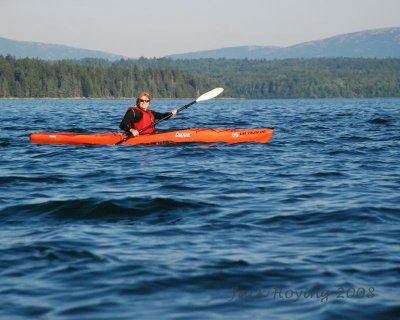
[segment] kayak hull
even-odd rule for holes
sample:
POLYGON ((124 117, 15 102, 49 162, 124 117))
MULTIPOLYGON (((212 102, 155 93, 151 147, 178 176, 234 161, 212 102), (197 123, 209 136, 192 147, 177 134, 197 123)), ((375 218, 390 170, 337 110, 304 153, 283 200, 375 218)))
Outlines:
MULTIPOLYGON (((122 145, 156 144, 165 143, 209 143, 220 142, 233 144, 234 143, 254 142, 263 143, 267 143, 271 138, 273 134, 273 129, 268 128, 254 129, 220 129, 198 128, 185 129, 163 132, 150 135, 142 135, 129 139, 121 144, 122 145)), ((87 134, 66 132, 40 132, 40 133, 31 133, 30 138, 31 143, 48 144, 74 144, 78 145, 82 144, 93 145, 114 145, 126 137, 126 134, 119 132, 91 133, 87 134)))

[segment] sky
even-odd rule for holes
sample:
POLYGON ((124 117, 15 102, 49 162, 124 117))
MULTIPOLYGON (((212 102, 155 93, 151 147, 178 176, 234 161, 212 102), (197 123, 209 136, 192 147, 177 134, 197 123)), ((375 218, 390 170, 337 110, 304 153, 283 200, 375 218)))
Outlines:
POLYGON ((379 28, 400 27, 400 0, 141 0, 0 0, 0 37, 16 40, 59 44, 81 48, 108 52, 132 58, 145 57, 162 57, 166 55, 246 45, 275 46, 289 46, 304 42, 322 39, 341 34, 379 28))

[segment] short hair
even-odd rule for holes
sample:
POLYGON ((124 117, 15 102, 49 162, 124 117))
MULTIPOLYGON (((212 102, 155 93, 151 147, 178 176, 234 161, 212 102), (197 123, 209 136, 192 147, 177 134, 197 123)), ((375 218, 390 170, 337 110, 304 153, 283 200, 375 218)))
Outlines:
POLYGON ((136 101, 136 105, 138 106, 140 105, 139 102, 140 98, 144 96, 146 96, 149 100, 149 101, 151 100, 151 96, 148 92, 142 91, 142 93, 141 91, 137 97, 136 101))

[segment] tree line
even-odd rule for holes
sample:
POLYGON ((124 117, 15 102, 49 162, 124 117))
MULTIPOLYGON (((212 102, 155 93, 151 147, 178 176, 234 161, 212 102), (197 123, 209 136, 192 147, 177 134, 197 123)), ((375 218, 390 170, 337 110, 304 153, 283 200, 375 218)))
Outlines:
POLYGON ((47 97, 54 98, 73 98, 77 97, 92 98, 113 98, 134 97, 141 91, 149 91, 154 97, 165 98, 173 98, 192 97, 201 92, 207 91, 217 85, 216 81, 203 76, 194 76, 176 69, 162 67, 156 68, 140 68, 133 65, 129 67, 116 65, 96 64, 94 60, 91 64, 68 60, 56 61, 46 61, 35 59, 17 59, 11 56, 0 56, 0 97, 37 98, 47 97))
POLYGON ((312 59, 260 60, 238 59, 203 59, 187 60, 153 59, 123 60, 115 63, 126 66, 135 65, 145 68, 153 68, 166 67, 175 68, 193 74, 201 74, 221 82, 225 88, 224 96, 239 98, 345 98, 400 97, 400 59, 335 58, 314 58, 312 59))
POLYGON ((143 90, 151 92, 155 98, 192 98, 215 87, 225 87, 223 97, 240 98, 327 98, 400 97, 400 59, 331 58, 267 60, 229 59, 197 59, 193 60, 151 59, 144 58, 122 60, 114 62, 100 59, 84 59, 76 61, 44 61, 36 59, 19 59, 9 56, 0 56, 0 97, 48 97, 63 98, 73 97, 112 98, 133 97, 143 90))

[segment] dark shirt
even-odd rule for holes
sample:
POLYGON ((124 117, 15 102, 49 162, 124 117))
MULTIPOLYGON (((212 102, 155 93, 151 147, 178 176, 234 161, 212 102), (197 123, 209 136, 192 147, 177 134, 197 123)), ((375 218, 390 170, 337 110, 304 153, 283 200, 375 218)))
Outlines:
MULTIPOLYGON (((133 122, 137 122, 141 120, 142 118, 142 113, 139 111, 131 109, 128 109, 122 120, 120 124, 120 129, 125 131, 129 133, 131 128, 130 124, 133 122)), ((162 113, 150 110, 156 120, 159 120, 164 119, 164 120, 168 119, 172 116, 171 112, 162 113)))

